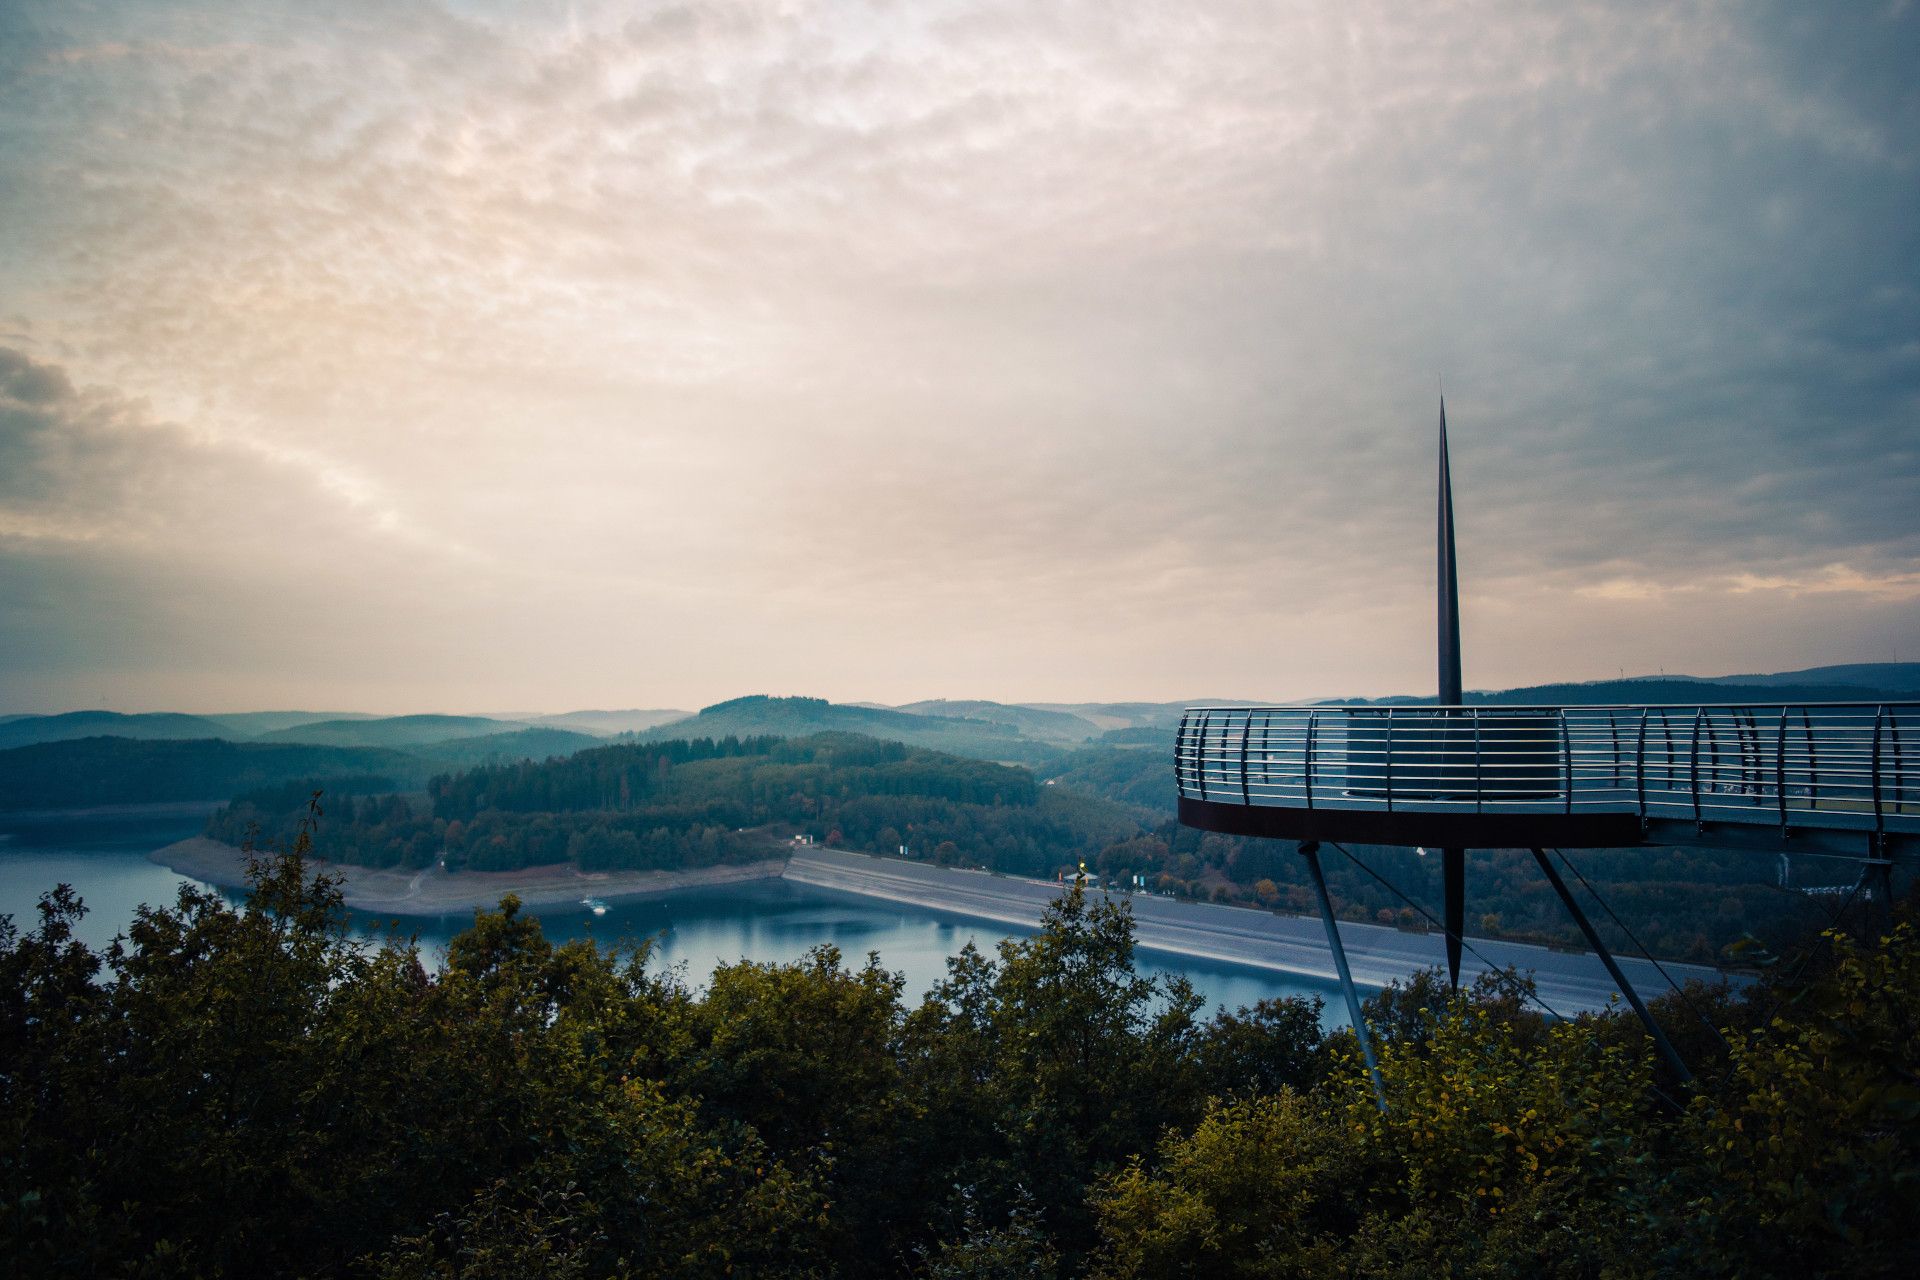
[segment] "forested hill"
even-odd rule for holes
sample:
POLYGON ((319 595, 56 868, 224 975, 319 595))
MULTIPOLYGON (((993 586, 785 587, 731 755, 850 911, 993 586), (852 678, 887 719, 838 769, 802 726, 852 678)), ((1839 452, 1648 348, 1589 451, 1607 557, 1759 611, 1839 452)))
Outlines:
MULTIPOLYGON (((905 845, 911 855, 1039 876, 1073 865, 1144 831, 1138 810, 1093 797, 1039 786, 1030 771, 852 735, 823 734, 788 740, 764 737, 619 744, 558 759, 472 769, 432 779, 424 803, 401 796, 323 796, 326 812, 315 847, 319 856, 363 865, 425 867, 443 858, 449 869, 500 870, 570 861, 585 869, 668 869, 766 857, 769 824, 804 832, 842 847, 892 854, 905 845)), ((242 797, 212 817, 207 834, 237 844, 255 827, 268 839, 292 839, 303 811, 304 792, 287 786, 242 797)))
POLYGON ((1070 712, 981 700, 956 700, 936 699, 900 705, 892 710, 920 716, 974 720, 1007 725, 1024 736, 1043 741, 1062 743, 1080 743, 1099 736, 1103 730, 1092 721, 1070 712))
POLYGON ((0 751, 0 811, 91 807, 101 805, 213 799, 297 779, 378 776, 384 789, 419 785, 421 762, 393 750, 292 744, 235 743, 223 740, 153 741, 114 737, 94 737, 75 740, 46 742, 0 751))
POLYGON ((1054 754, 1054 747, 1023 735, 1015 724, 996 720, 916 714, 897 709, 833 703, 818 698, 751 695, 706 707, 695 716, 651 729, 641 736, 654 741, 708 737, 771 735, 794 737, 827 732, 858 734, 981 759, 1025 763, 1035 763, 1054 754))
POLYGON ((378 746, 406 748, 460 739, 494 735, 525 730, 531 726, 518 722, 483 717, 424 714, 387 717, 341 719, 293 725, 261 735, 261 740, 351 746, 378 746))
POLYGON ((100 710, 85 710, 50 715, 22 715, 0 722, 0 750, 37 743, 73 740, 106 735, 129 739, 191 740, 226 737, 232 734, 226 726, 208 718, 180 713, 158 713, 124 714, 100 710))
POLYGON ((425 744, 402 750, 363 745, 347 746, 284 742, 234 742, 222 739, 173 740, 97 737, 47 742, 0 750, 0 810, 85 808, 94 806, 211 800, 298 779, 334 791, 333 779, 374 775, 386 779, 384 790, 417 790, 434 774, 506 761, 562 755, 598 744, 600 740, 563 730, 536 728, 425 744))

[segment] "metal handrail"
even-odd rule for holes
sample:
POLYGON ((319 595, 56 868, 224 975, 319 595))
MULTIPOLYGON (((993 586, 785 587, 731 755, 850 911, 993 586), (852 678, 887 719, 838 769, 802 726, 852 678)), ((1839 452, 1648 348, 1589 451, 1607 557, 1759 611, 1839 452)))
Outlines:
POLYGON ((1180 795, 1217 804, 1420 812, 1619 814, 1692 823, 1770 825, 1784 832, 1820 828, 1920 834, 1920 753, 1905 749, 1920 715, 1920 702, 1726 703, 1682 706, 1394 705, 1207 706, 1188 709, 1177 733, 1175 776, 1180 795), (1691 722, 1685 735, 1675 735, 1673 720, 1683 714, 1691 722), (1623 714, 1638 720, 1635 733, 1621 733, 1623 714))

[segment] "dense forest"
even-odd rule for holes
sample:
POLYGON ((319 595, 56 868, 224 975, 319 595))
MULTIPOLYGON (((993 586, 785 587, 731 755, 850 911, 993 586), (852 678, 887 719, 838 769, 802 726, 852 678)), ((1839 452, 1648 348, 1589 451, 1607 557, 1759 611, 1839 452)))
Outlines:
POLYGON ((217 738, 177 740, 100 736, 44 742, 0 750, 0 810, 76 808, 220 799, 298 778, 331 787, 336 778, 377 773, 392 780, 388 788, 416 789, 437 773, 485 765, 551 757, 601 745, 602 740, 559 730, 536 728, 411 745, 404 750, 368 745, 345 746, 296 742, 231 741, 217 738))
MULTIPOLYGON (((1029 875, 1050 875, 1141 831, 1137 815, 1114 803, 1038 785, 1030 771, 843 733, 789 740, 767 737, 618 744, 552 760, 485 767, 432 778, 422 800, 404 796, 343 796, 331 801, 319 849, 329 859, 371 866, 425 867, 443 859, 449 870, 493 871, 570 861, 588 870, 681 868, 766 857, 769 825, 804 831, 839 847, 886 853, 905 847, 914 855, 1029 875)), ((289 840, 304 818, 306 797, 294 786, 243 795, 209 819, 208 835, 238 845, 256 832, 268 839, 289 840)))
MULTIPOLYGON (((647 730, 641 736, 654 740, 766 736, 800 737, 833 732, 877 737, 938 751, 989 760, 1034 763, 1050 759, 1058 748, 1022 734, 1026 717, 1015 711, 1009 720, 995 720, 978 715, 946 716, 855 704, 835 704, 819 698, 750 695, 705 707, 695 716, 647 730)), ((976 703, 976 709, 994 704, 976 703)))
POLYGON ((385 789, 413 784, 421 766, 415 759, 390 750, 290 744, 237 743, 218 739, 184 740, 140 740, 115 736, 43 742, 0 751, 0 811, 215 799, 292 780, 377 775, 387 779, 385 789))
POLYGON ((1453 997, 1428 973, 1369 1003, 1387 1107, 1379 1110, 1349 1033, 1323 1035, 1317 1003, 1283 999, 1204 1020, 1186 983, 1139 977, 1126 904, 1064 892, 1034 937, 961 953, 922 1004, 903 1004, 900 976, 821 947, 793 964, 727 964, 696 991, 637 949, 551 943, 510 898, 456 938, 435 969, 407 941, 353 942, 335 883, 308 875, 303 844, 257 864, 247 906, 185 886, 174 905, 141 910, 123 941, 96 953, 71 937, 82 904, 56 889, 29 926, 0 921, 0 1251, 18 1275, 449 1277, 1100 1277, 1846 1277, 1911 1276, 1920 1177, 1920 942, 1904 906, 1891 929, 1832 933, 1738 996, 1694 987, 1657 1009, 1696 1074, 1687 1085, 1660 1073, 1630 1016, 1543 1020, 1513 974, 1453 997))

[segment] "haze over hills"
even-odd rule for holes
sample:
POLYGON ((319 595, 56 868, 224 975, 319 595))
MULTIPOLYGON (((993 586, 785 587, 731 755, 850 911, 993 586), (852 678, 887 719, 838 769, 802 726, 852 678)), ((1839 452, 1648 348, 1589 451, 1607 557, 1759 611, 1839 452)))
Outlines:
POLYGON ((1168 702, 1029 703, 1024 705, 1037 709, 1064 712, 1089 721, 1103 731, 1176 726, 1187 707, 1197 705, 1255 705, 1276 700, 1259 698, 1191 698, 1168 702))
MULTIPOLYGON (((690 715, 663 709, 587 710, 525 716, 407 715, 273 711, 197 715, 169 712, 130 714, 93 710, 0 719, 0 788, 27 807, 209 799, 293 776, 319 778, 378 773, 402 788, 417 788, 435 774, 484 765, 563 758, 621 736, 651 742, 684 739, 852 733, 977 759, 1030 766, 1044 777, 1109 798, 1169 810, 1172 794, 1162 761, 1184 709, 1197 705, 1249 705, 1263 700, 1198 698, 1166 702, 1005 703, 979 699, 931 699, 894 707, 755 695, 716 703, 690 715), (346 754, 297 759, 228 750, 235 745, 330 747, 346 754), (75 742, 61 753, 21 755, 29 745, 75 742)), ((1467 693, 1468 702, 1486 705, 1580 705, 1738 702, 1899 701, 1920 694, 1920 663, 1837 664, 1794 672, 1718 677, 1655 676, 1467 693)), ((1372 699, 1371 705, 1430 705, 1431 696, 1372 699)))
POLYGON ((917 715, 975 720, 1008 725, 1026 736, 1046 741, 1081 742, 1098 736, 1102 729, 1093 722, 1072 712, 981 700, 958 700, 934 699, 900 705, 892 709, 917 715))
MULTIPOLYGON (((1708 677, 1657 675, 1595 681, 1555 683, 1493 691, 1472 689, 1465 692, 1465 702, 1492 705, 1577 705, 1897 701, 1912 700, 1920 691, 1920 663, 1836 665, 1782 673, 1708 677)), ((1313 700, 1322 704, 1391 705, 1421 705, 1434 703, 1432 695, 1400 695, 1373 699, 1339 698, 1313 700)))
POLYGON ((226 713, 203 713, 201 718, 227 726, 233 733, 223 736, 251 739, 297 725, 340 720, 368 720, 380 718, 373 714, 351 711, 291 710, 226 713))
POLYGON ((653 728, 640 736, 643 740, 662 741, 676 738, 773 735, 794 737, 826 732, 854 733, 975 758, 1027 763, 1051 753, 1051 746, 1023 736, 1011 723, 920 715, 902 710, 834 703, 818 698, 751 695, 708 706, 694 716, 653 728))
POLYGON ((1771 674, 1747 674, 1697 678, 1709 683, 1762 686, 1793 685, 1841 686, 1920 693, 1920 663, 1888 662, 1832 665, 1771 674))
POLYGON ((692 713, 675 709, 625 709, 621 710, 583 710, 526 717, 526 723, 606 737, 629 733, 640 733, 659 725, 687 718, 692 713))
POLYGON ((540 761, 550 758, 568 756, 582 750, 605 745, 607 739, 558 728, 534 726, 500 733, 465 736, 400 747, 409 754, 435 768, 462 768, 527 760, 540 761))
POLYGON ((417 746, 459 739, 524 731, 532 726, 523 723, 473 716, 433 715, 429 714, 362 719, 343 719, 295 725, 259 736, 261 741, 314 743, 349 746, 379 746, 398 747, 417 746))
POLYGON ((171 712, 125 714, 102 710, 83 710, 49 715, 25 715, 0 723, 0 750, 35 743, 105 736, 133 739, 203 739, 235 736, 232 729, 210 718, 171 712))

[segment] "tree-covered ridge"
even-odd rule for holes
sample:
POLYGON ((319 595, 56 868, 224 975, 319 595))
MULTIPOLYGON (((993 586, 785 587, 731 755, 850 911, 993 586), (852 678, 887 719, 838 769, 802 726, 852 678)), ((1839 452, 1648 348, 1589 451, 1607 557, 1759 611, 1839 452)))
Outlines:
POLYGON ((706 803, 715 795, 741 796, 769 806, 799 797, 817 802, 831 795, 915 795, 985 805, 1031 805, 1037 785, 1028 771, 911 748, 902 743, 835 733, 788 741, 774 736, 686 740, 609 746, 542 763, 523 762, 435 778, 428 786, 438 816, 469 819, 487 808, 519 812, 555 812, 706 803))
POLYGON ((260 740, 355 746, 417 747, 460 739, 515 733, 535 727, 526 723, 486 717, 431 714, 416 714, 386 717, 358 717, 300 723, 263 733, 260 740))
POLYGON ((181 713, 150 713, 126 714, 100 710, 85 710, 49 715, 22 715, 0 720, 0 750, 33 744, 108 736, 131 739, 186 740, 229 737, 227 726, 213 719, 181 713))
POLYGON ((237 742, 219 738, 185 740, 96 737, 46 742, 0 750, 0 811, 208 800, 232 796, 287 780, 306 779, 330 788, 338 778, 376 773, 390 779, 387 789, 418 789, 436 773, 506 761, 548 758, 599 745, 599 739, 560 730, 537 728, 423 744, 402 750, 373 746, 340 746, 290 742, 237 742))
POLYGON ((398 752, 377 748, 348 748, 299 744, 238 743, 217 739, 151 741, 117 736, 43 742, 0 751, 0 811, 214 799, 293 780, 375 775, 387 780, 382 789, 418 784, 422 771, 419 762, 398 752))
POLYGON ((71 937, 80 904, 56 890, 29 931, 0 922, 0 1252, 19 1274, 436 1277, 1172 1277, 1889 1277, 1910 1275, 1920 1162, 1920 938, 1904 918, 1886 933, 1834 934, 1739 998, 1695 988, 1657 1008, 1697 1072, 1689 1087, 1659 1074, 1636 1022, 1617 1012, 1553 1024, 1529 1010, 1524 980, 1506 974, 1455 998, 1428 974, 1370 1003, 1389 1109, 1378 1112, 1349 1034, 1322 1035, 1316 1002, 1279 1001, 1202 1021, 1186 984, 1140 978, 1126 906, 1063 893, 1035 937, 953 957, 947 980, 914 1005, 896 975, 823 946, 793 964, 726 964, 698 992, 647 965, 647 951, 551 944, 510 898, 457 938, 436 970, 407 942, 353 943, 335 884, 309 876, 298 844, 292 856, 260 863, 247 907, 184 886, 175 905, 140 911, 124 942, 97 954, 71 937))
MULTIPOLYGON (((769 844, 761 828, 780 825, 845 848, 914 855, 1026 874, 1049 875, 1141 832, 1137 815, 1116 804, 1040 786, 1027 770, 847 734, 824 734, 793 740, 764 737, 618 744, 544 762, 491 766, 433 778, 424 798, 329 796, 318 850, 330 859, 370 866, 426 867, 444 859, 448 868, 493 871, 570 861, 587 870, 684 868, 766 858, 769 844)), ((237 845, 256 832, 268 839, 291 839, 305 816, 304 799, 283 788, 241 797, 209 819, 208 835, 237 845)))
POLYGON ((655 741, 680 738, 773 736, 796 737, 833 732, 870 736, 953 754, 989 760, 1035 763, 1051 758, 1057 747, 1024 735, 1019 725, 983 718, 965 718, 913 713, 898 709, 834 703, 818 698, 751 695, 704 707, 697 715, 645 731, 641 736, 655 741))

